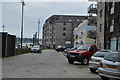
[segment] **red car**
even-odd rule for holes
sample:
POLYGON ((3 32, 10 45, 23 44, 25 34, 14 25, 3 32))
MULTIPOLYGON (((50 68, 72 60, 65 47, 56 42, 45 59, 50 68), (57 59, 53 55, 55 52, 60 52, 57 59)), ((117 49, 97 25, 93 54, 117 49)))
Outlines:
POLYGON ((96 45, 83 45, 81 46, 76 50, 72 51, 70 51, 68 52, 67 57, 69 63, 71 64, 75 63, 73 62, 76 61, 80 62, 85 65, 87 65, 91 56, 96 52, 98 51, 98 49, 96 45))

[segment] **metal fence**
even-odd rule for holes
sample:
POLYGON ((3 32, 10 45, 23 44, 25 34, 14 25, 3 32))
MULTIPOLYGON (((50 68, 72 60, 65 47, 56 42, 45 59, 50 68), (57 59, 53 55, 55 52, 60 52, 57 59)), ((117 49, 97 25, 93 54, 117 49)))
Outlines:
MULTIPOLYGON (((9 33, 0 33, 0 36, 2 36, 2 57, 14 56, 15 54, 15 48, 16 36, 8 34, 9 33)), ((1 41, 1 37, 0 39, 1 41)), ((0 45, 1 45, 1 44, 0 43, 0 45)))

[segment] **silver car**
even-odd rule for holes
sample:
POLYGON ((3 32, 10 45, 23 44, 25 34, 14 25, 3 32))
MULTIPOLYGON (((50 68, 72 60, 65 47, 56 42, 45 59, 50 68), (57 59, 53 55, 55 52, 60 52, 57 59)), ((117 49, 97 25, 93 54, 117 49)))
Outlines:
POLYGON ((31 54, 32 52, 35 53, 42 53, 42 51, 39 45, 34 45, 31 49, 31 54))
POLYGON ((104 50, 100 50, 102 51, 97 51, 90 59, 89 64, 89 68, 92 73, 95 73, 97 70, 99 66, 100 61, 102 60, 104 56, 110 52, 111 51, 104 50))
POLYGON ((120 79, 120 52, 112 52, 106 55, 105 56, 102 60, 98 69, 98 72, 100 76, 103 80, 116 79, 120 79))

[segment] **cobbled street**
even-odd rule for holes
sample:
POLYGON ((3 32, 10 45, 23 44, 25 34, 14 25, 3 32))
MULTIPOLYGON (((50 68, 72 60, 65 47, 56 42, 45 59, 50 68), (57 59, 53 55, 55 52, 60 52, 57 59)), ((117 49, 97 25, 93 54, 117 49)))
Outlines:
POLYGON ((94 74, 89 71, 88 64, 87 66, 83 65, 79 64, 81 63, 69 64, 67 61, 67 60, 64 55, 60 52, 59 53, 53 50, 45 50, 41 53, 31 53, 20 55, 15 56, 13 57, 3 58, 2 63, 2 77, 5 78, 100 78, 98 74, 94 74))

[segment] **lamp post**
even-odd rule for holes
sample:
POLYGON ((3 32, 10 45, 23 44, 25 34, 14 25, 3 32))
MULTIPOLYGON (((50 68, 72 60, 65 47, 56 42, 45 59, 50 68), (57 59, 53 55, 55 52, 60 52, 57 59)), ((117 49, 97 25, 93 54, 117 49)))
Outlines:
POLYGON ((3 27, 3 33, 4 31, 5 26, 3 24, 2 29, 3 27))
POLYGON ((21 26, 21 50, 22 48, 23 36, 23 18, 24 8, 24 4, 25 6, 24 0, 21 1, 22 5, 22 13, 21 26))
POLYGON ((39 30, 40 22, 40 18, 38 21, 38 46, 39 44, 39 30))

